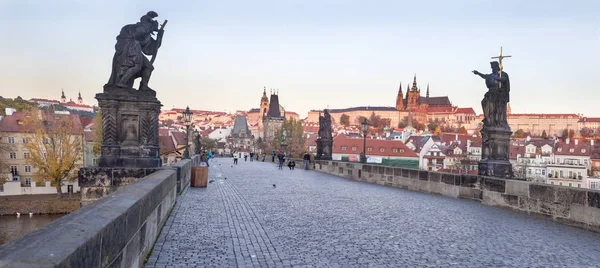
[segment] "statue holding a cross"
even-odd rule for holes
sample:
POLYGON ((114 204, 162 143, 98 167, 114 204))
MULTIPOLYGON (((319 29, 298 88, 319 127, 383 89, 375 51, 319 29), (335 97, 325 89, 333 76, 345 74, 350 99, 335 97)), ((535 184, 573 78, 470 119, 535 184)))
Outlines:
POLYGON ((510 83, 508 74, 503 71, 502 59, 512 56, 502 56, 502 47, 499 57, 492 57, 492 59, 498 59, 498 61, 494 61, 490 63, 491 65, 492 73, 488 74, 483 74, 475 70, 472 72, 485 80, 488 91, 482 101, 482 106, 484 114, 484 120, 483 122, 484 126, 499 127, 509 129, 506 116, 506 109, 509 101, 510 83))
POLYGON ((491 62, 492 73, 488 74, 483 74, 477 71, 472 72, 485 80, 488 90, 484 98, 481 102, 484 114, 483 127, 480 132, 482 136, 482 152, 481 159, 478 163, 478 174, 484 176, 509 177, 514 177, 512 166, 509 160, 510 146, 510 137, 512 133, 508 124, 506 115, 507 109, 507 105, 509 101, 510 83, 508 74, 503 71, 502 59, 511 56, 503 56, 501 48, 500 56, 491 58, 499 60, 491 62))

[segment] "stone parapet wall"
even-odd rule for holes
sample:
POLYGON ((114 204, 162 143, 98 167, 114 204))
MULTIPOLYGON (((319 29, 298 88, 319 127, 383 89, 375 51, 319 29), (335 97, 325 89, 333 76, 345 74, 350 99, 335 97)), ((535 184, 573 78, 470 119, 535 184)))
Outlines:
MULTIPOLYGON (((354 180, 415 191, 439 194, 450 197, 477 200, 487 205, 508 208, 569 225, 593 231, 600 232, 600 191, 593 190, 535 183, 524 181, 506 179, 473 175, 463 175, 433 172, 423 170, 409 169, 376 165, 318 160, 314 162, 315 170, 354 180)), ((296 160, 297 168, 302 168, 302 161, 296 160)))
POLYGON ((177 171, 170 169, 159 170, 92 203, 49 224, 42 228, 10 242, 0 247, 0 267, 138 267, 142 267, 145 259, 150 251, 176 200, 177 192, 177 171))

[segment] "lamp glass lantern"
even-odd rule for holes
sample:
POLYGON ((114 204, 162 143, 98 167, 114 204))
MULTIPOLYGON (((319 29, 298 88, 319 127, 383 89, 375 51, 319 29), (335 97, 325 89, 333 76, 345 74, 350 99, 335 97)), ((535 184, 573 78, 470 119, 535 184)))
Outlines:
POLYGON ((189 108, 189 106, 187 106, 185 112, 184 110, 183 116, 184 122, 186 126, 186 145, 184 153, 184 159, 188 159, 190 158, 189 151, 189 130, 191 122, 192 113, 189 108))

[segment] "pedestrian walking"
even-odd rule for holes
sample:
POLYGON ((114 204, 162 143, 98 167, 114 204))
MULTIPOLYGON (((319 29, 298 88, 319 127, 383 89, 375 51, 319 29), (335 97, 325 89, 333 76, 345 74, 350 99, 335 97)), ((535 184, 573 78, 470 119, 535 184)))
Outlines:
POLYGON ((282 169, 283 164, 285 159, 285 154, 284 156, 283 151, 280 151, 278 155, 277 153, 277 157, 279 162, 278 169, 282 169))
POLYGON ((206 161, 205 161, 207 165, 207 167, 210 167, 209 162, 210 159, 213 158, 213 154, 212 151, 209 151, 209 152, 206 158, 206 161))
POLYGON ((244 154, 244 158, 245 162, 247 162, 248 154, 244 154))
POLYGON ((238 154, 236 153, 234 153, 234 158, 233 156, 234 160, 233 158, 234 161, 234 164, 237 165, 238 163, 238 154))
POLYGON ((303 157, 304 167, 305 170, 309 170, 310 162, 310 154, 307 152, 306 152, 303 157))
POLYGON ((274 150, 272 153, 272 162, 275 162, 275 159, 276 155, 274 150))

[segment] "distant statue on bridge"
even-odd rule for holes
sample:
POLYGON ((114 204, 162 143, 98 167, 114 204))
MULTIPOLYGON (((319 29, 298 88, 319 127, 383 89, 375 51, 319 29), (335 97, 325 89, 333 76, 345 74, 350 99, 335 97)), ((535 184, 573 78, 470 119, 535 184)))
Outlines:
POLYGON ((331 116, 328 109, 325 109, 323 116, 319 115, 319 127, 317 141, 317 154, 316 158, 324 160, 331 160, 332 158, 332 124, 331 116))
POLYGON ((485 95, 481 103, 483 108, 484 118, 483 124, 486 126, 509 128, 506 116, 506 108, 509 101, 510 83, 508 74, 502 71, 498 62, 491 62, 492 73, 488 74, 483 74, 475 70, 472 72, 485 80, 488 91, 485 95))
POLYGON ((153 19, 159 15, 153 11, 149 11, 147 14, 141 17, 139 22, 135 24, 128 24, 121 29, 120 34, 116 37, 117 41, 113 58, 111 75, 107 84, 109 86, 113 86, 121 88, 133 88, 134 80, 141 76, 139 90, 151 90, 148 85, 151 74, 154 69, 153 64, 162 41, 166 19, 159 30, 158 22, 153 19), (157 32, 156 40, 151 37, 157 32), (152 56, 151 61, 144 55, 152 56))
POLYGON ((319 116, 319 127, 318 134, 320 139, 325 140, 330 140, 332 139, 331 116, 328 109, 324 109, 324 114, 319 116))

